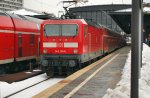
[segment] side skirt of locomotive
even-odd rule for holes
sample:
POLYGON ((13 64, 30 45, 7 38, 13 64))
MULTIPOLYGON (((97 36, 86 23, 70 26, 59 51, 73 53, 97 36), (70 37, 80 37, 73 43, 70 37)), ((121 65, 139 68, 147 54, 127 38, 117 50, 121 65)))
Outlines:
POLYGON ((21 61, 16 61, 9 63, 4 64, 0 64, 0 75, 5 74, 10 74, 22 71, 27 70, 29 70, 31 67, 34 68, 38 66, 37 61, 37 59, 35 58, 30 59, 21 61))

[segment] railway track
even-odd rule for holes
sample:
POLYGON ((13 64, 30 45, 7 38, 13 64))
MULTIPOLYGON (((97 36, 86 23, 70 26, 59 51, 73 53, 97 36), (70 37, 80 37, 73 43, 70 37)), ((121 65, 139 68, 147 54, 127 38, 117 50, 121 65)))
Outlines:
POLYGON ((0 75, 0 81, 1 81, 9 83, 18 82, 32 77, 37 76, 43 73, 45 73, 38 69, 36 70, 37 69, 34 70, 31 72, 27 70, 28 71, 24 71, 12 74, 8 74, 0 75))
POLYGON ((37 85, 46 81, 50 79, 51 78, 47 78, 47 79, 41 81, 37 83, 31 85, 27 87, 15 92, 4 97, 4 98, 8 98, 17 94, 28 89, 37 85))

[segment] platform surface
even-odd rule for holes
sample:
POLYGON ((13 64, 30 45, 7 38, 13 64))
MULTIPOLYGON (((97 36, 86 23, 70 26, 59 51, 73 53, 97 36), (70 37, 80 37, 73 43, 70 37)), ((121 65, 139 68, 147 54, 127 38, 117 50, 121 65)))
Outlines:
POLYGON ((108 88, 109 88, 113 89, 121 78, 121 73, 124 66, 127 58, 127 54, 129 53, 130 49, 129 45, 114 52, 94 63, 88 66, 83 69, 78 71, 60 82, 53 86, 34 96, 32 97, 35 98, 102 98, 106 92, 108 88))

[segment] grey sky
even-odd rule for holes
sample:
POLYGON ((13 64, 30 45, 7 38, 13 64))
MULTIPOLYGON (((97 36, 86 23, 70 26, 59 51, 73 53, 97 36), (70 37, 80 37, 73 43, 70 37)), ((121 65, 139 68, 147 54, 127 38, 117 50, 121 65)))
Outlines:
MULTIPOLYGON (((51 13, 53 13, 57 16, 58 15, 58 11, 62 11, 63 10, 62 7, 63 6, 62 3, 59 3, 63 0, 24 0, 24 7, 27 8, 37 10, 43 12, 43 11, 51 13)), ((79 4, 80 6, 91 5, 107 4, 131 4, 131 0, 88 0, 89 2, 83 5, 84 4, 79 4)), ((145 0, 143 1, 150 2, 150 0, 145 0)))

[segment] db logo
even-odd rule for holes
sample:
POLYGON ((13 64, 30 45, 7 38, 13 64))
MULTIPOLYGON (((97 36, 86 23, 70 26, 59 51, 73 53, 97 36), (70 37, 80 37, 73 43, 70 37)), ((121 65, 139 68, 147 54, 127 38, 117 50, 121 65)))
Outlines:
POLYGON ((63 43, 58 43, 57 46, 59 47, 63 47, 63 43))

